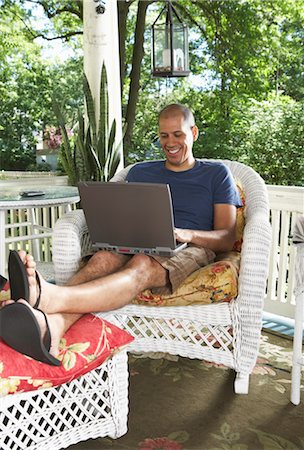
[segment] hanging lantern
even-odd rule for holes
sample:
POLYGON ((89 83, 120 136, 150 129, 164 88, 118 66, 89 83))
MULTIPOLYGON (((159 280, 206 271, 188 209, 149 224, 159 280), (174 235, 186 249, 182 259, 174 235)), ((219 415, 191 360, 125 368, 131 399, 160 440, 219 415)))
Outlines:
POLYGON ((189 66, 188 30, 186 25, 182 22, 177 13, 170 0, 166 0, 166 5, 162 10, 152 26, 152 75, 155 77, 184 77, 190 75, 189 66))

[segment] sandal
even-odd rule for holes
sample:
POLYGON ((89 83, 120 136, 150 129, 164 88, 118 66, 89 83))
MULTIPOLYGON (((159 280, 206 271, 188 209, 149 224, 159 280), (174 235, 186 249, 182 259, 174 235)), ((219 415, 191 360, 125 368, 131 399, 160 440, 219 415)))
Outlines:
POLYGON ((50 365, 59 366, 61 362, 49 353, 51 342, 50 330, 46 316, 43 311, 39 310, 44 315, 47 328, 44 338, 41 337, 41 331, 37 320, 31 309, 23 303, 15 302, 0 309, 0 335, 6 344, 18 352, 31 357, 36 360, 50 365))

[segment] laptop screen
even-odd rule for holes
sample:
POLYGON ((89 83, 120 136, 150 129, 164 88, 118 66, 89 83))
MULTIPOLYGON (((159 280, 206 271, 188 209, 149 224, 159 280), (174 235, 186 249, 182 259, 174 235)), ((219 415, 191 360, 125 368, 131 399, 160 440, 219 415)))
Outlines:
POLYGON ((141 183, 81 182, 79 186, 82 207, 84 211, 92 242, 96 248, 107 248, 112 250, 129 249, 129 253, 136 253, 143 248, 147 254, 150 248, 152 253, 158 253, 159 249, 176 250, 176 242, 174 236, 174 227, 170 187, 165 184, 141 183))

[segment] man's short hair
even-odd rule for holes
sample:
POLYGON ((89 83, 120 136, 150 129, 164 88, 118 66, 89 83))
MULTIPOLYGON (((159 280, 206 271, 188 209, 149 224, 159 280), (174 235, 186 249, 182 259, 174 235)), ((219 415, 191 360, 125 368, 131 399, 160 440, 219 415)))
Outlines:
POLYGON ((170 104, 166 106, 160 111, 158 119, 165 118, 169 117, 182 115, 184 119, 185 122, 191 127, 195 126, 195 121, 194 116, 191 110, 187 107, 181 104, 170 104))

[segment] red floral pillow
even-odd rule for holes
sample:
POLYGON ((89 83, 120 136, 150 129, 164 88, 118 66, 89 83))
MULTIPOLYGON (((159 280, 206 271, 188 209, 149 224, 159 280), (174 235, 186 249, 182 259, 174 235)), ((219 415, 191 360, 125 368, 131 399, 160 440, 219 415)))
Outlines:
POLYGON ((62 362, 61 366, 55 367, 37 361, 19 353, 7 346, 4 342, 0 340, 0 397, 10 394, 54 387, 79 377, 97 367, 115 352, 119 349, 128 344, 134 339, 130 334, 114 325, 92 314, 85 315, 70 328, 61 340, 60 347, 60 353, 58 357, 62 362))

